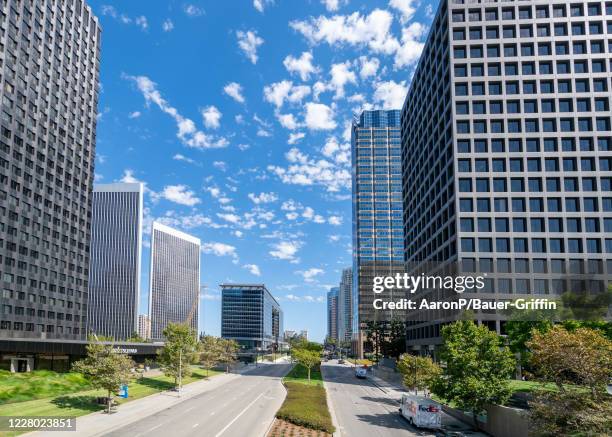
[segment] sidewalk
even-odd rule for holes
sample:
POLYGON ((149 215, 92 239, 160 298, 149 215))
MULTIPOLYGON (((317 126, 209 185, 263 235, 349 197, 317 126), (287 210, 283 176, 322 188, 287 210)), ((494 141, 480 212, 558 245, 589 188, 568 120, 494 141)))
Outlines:
MULTIPOLYGON (((220 374, 210 378, 185 385, 181 391, 180 398, 178 392, 168 391, 155 394, 123 404, 118 408, 117 412, 109 415, 101 411, 79 417, 76 421, 76 431, 60 432, 53 432, 54 437, 86 437, 102 436, 151 415, 180 403, 193 397, 215 389, 234 379, 256 368, 254 365, 241 367, 232 373, 220 374)), ((27 436, 40 436, 49 435, 45 432, 30 432, 27 436)))
MULTIPOLYGON (((474 431, 472 427, 444 412, 442 414, 442 423, 445 435, 460 436, 464 435, 472 437, 489 437, 487 434, 474 431)), ((398 400, 398 404, 403 394, 408 394, 409 392, 400 384, 380 378, 377 374, 377 370, 372 367, 372 371, 367 377, 380 389, 390 397, 398 400)))

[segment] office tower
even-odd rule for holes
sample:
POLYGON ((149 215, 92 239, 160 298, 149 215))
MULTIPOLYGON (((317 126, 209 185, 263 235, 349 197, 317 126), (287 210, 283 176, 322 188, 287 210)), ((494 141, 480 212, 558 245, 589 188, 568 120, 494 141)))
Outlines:
POLYGON ((285 341, 288 341, 294 338, 297 338, 298 335, 296 331, 294 330, 285 330, 284 333, 284 337, 285 341))
POLYGON ((308 330, 301 330, 299 336, 304 340, 308 341, 308 330))
POLYGON ((88 275, 90 236, 90 213, 94 168, 99 72, 100 26, 90 7, 81 0, 70 0, 62 2, 27 2, 8 0, 3 3, 3 29, 0 47, 2 70, 0 133, 0 283, 0 338, 67 339, 81 339, 85 333, 88 293, 88 275))
POLYGON ((149 300, 149 314, 151 326, 151 338, 155 340, 163 339, 163 331, 169 323, 187 323, 197 333, 198 324, 200 277, 200 239, 157 222, 153 222, 151 234, 151 254, 149 300))
MULTIPOLYGON (((403 270, 402 184, 400 140, 400 110, 376 110, 364 112, 352 122, 351 146, 352 150, 353 268, 353 294, 352 325, 351 332, 355 341, 353 347, 355 353, 362 355, 363 335, 362 330, 365 323, 369 321, 381 321, 392 318, 393 314, 377 314, 372 305, 375 296, 372 290, 372 280, 374 276, 387 276, 403 270)), ((394 291, 390 291, 385 299, 392 299, 394 291)))
MULTIPOLYGON (((612 3, 601 1, 530 0, 502 2, 441 1, 402 111, 402 144, 406 261, 417 263, 428 261, 458 264, 461 270, 487 272, 502 276, 486 282, 491 297, 499 300, 545 294, 557 295, 569 288, 562 276, 568 272, 592 272, 592 279, 612 270, 612 171, 612 141, 610 127, 610 44, 612 3)), ((407 345, 417 349, 440 343, 440 319, 420 320, 421 313, 411 314, 407 345)), ((505 320, 498 314, 476 313, 476 320, 503 334, 505 320)))
POLYGON ((351 267, 343 270, 339 288, 337 305, 338 311, 338 323, 337 328, 339 341, 351 341, 352 337, 352 305, 353 295, 352 284, 353 276, 351 267))
POLYGON ((146 340, 151 338, 151 321, 148 315, 144 314, 138 314, 138 335, 142 338, 146 340))
POLYGON ((338 303, 339 287, 332 287, 327 294, 327 319, 328 323, 327 332, 327 337, 336 341, 338 340, 338 303))
POLYGON ((221 337, 236 340, 243 349, 260 349, 267 350, 277 348, 282 341, 283 323, 283 312, 277 301, 263 284, 221 284, 222 295, 221 310, 221 337))
POLYGON ((130 338, 138 330, 137 319, 140 289, 143 198, 143 185, 139 183, 115 183, 94 186, 92 209, 91 248, 89 279, 89 298, 87 332, 122 340, 130 338))

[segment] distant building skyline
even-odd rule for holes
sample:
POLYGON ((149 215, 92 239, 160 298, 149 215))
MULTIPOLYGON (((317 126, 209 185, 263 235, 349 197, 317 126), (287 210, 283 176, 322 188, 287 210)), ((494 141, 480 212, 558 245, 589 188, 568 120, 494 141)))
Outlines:
POLYGON ((89 279, 89 298, 87 332, 122 340, 130 338, 138 330, 138 320, 140 293, 142 238, 143 196, 143 183, 113 183, 94 186, 92 206, 91 249, 89 279))
POLYGON ((342 270, 341 278, 338 290, 337 310, 338 316, 337 328, 339 341, 351 341, 352 337, 352 329, 353 295, 353 285, 352 287, 353 277, 352 269, 351 267, 342 270))
POLYGON ((151 338, 151 321, 149 316, 145 314, 138 314, 138 335, 143 339, 147 340, 151 338))
POLYGON ((151 321, 151 338, 155 340, 163 339, 163 331, 169 322, 178 323, 188 323, 194 331, 198 332, 199 301, 200 287, 200 251, 201 247, 199 239, 158 222, 153 222, 151 234, 151 250, 149 288, 149 314, 151 321))
POLYGON ((236 340, 243 349, 262 349, 267 350, 281 345, 285 340, 283 326, 283 312, 279 304, 269 291, 264 284, 221 284, 221 337, 236 340))
POLYGON ((338 341, 338 303, 339 287, 332 287, 327 294, 327 337, 334 340, 338 341))

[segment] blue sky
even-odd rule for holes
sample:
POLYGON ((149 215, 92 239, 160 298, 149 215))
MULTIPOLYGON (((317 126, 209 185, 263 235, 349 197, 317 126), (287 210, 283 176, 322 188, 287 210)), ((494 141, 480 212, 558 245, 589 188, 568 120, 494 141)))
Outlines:
POLYGON ((329 288, 339 282, 341 269, 351 265, 350 136, 347 127, 353 115, 365 108, 399 109, 428 30, 437 0, 396 0, 386 1, 322 0, 298 1, 262 0, 189 2, 132 0, 128 2, 89 1, 102 23, 103 34, 96 172, 96 182, 140 181, 146 184, 141 314, 147 312, 148 266, 148 242, 151 222, 154 218, 198 237, 203 241, 201 282, 208 287, 201 297, 200 330, 217 336, 220 331, 220 282, 263 282, 284 307, 284 329, 308 329, 313 340, 323 340, 326 329, 325 295, 329 288))

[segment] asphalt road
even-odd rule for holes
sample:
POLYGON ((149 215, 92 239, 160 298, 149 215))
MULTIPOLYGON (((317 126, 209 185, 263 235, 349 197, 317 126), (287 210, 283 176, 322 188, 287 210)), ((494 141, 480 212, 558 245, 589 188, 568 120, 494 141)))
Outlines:
POLYGON ((120 437, 181 437, 186 436, 231 437, 239 436, 252 437, 263 437, 287 394, 280 380, 291 368, 289 364, 264 364, 257 369, 244 374, 238 378, 222 385, 215 389, 187 400, 167 409, 105 435, 120 437))
POLYGON ((398 410, 399 406, 399 399, 392 398, 368 379, 359 379, 354 376, 354 367, 347 365, 339 365, 335 362, 323 363, 322 369, 323 375, 337 423, 340 437, 400 437, 423 436, 435 436, 435 432, 421 431, 409 425, 407 421, 401 417, 398 410))

